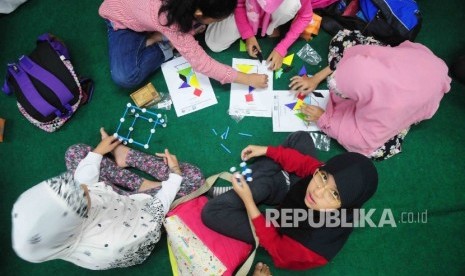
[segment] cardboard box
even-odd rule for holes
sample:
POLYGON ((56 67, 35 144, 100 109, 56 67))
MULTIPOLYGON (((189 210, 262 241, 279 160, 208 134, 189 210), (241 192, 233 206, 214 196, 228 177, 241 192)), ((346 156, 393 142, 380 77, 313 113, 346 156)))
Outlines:
POLYGON ((5 119, 1 118, 0 119, 0 142, 3 142, 3 138, 5 123, 5 119))
POLYGON ((161 99, 161 97, 155 88, 152 84, 153 83, 148 83, 148 84, 142 87, 136 91, 131 94, 130 96, 134 102, 138 107, 149 107, 154 105, 158 103, 161 99))

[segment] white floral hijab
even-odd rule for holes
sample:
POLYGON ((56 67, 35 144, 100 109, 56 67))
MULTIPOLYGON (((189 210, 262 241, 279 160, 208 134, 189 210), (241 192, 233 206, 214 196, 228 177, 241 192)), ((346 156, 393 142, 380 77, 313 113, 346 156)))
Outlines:
POLYGON ((14 205, 12 213, 12 236, 13 248, 20 257, 31 262, 42 262, 47 260, 56 259, 66 255, 72 252, 74 246, 79 237, 83 223, 87 214, 87 200, 83 190, 74 180, 72 173, 66 173, 42 182, 23 193, 18 199, 14 205))
POLYGON ((74 179, 72 173, 65 173, 61 175, 42 182, 23 193, 14 205, 12 213, 12 238, 13 248, 18 256, 28 261, 37 263, 55 259, 61 259, 89 269, 98 270, 130 266, 142 263, 149 255, 160 238, 162 223, 164 218, 163 205, 159 199, 145 194, 138 194, 127 196, 118 194, 109 186, 102 182, 87 185, 92 208, 87 209, 87 200, 84 191, 74 179))

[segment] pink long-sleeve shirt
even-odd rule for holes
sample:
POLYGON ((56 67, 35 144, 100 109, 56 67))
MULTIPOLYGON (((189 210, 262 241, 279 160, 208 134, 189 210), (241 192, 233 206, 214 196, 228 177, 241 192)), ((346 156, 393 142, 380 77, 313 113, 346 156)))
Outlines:
MULTIPOLYGON (((322 8, 328 6, 337 1, 338 0, 300 0, 301 6, 294 19, 288 32, 282 40, 278 44, 275 49, 283 58, 287 53, 288 48, 298 39, 300 35, 312 20, 314 8, 322 8)), ((238 28, 241 35, 242 39, 247 39, 257 34, 251 24, 254 24, 248 18, 247 14, 246 1, 257 1, 255 0, 238 0, 238 4, 235 13, 235 20, 238 28)), ((270 21, 264 21, 260 18, 258 21, 262 25, 258 27, 265 31, 268 28, 270 21)), ((265 11, 263 10, 259 12, 259 17, 265 17, 265 11)))
POLYGON ((115 30, 122 29, 130 29, 137 32, 152 32, 157 31, 163 34, 189 63, 196 72, 201 73, 222 83, 232 83, 237 77, 237 71, 231 67, 218 62, 208 55, 194 38, 193 31, 186 33, 180 31, 176 25, 164 26, 167 20, 165 14, 158 15, 162 2, 161 0, 105 0, 99 8, 99 14, 104 18, 111 21, 115 30))

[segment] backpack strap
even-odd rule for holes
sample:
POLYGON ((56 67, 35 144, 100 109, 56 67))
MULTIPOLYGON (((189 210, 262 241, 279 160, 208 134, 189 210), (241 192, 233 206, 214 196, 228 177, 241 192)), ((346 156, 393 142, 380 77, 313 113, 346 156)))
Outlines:
MULTIPOLYGON (((24 96, 31 104, 36 110, 44 116, 54 113, 58 116, 62 116, 62 114, 59 110, 44 99, 34 86, 26 72, 20 67, 14 64, 8 64, 8 74, 15 79, 24 96)), ((11 91, 8 85, 6 80, 3 88, 6 94, 10 93, 11 95, 11 91), (8 87, 6 91, 4 87, 8 87)))
POLYGON ((204 184, 203 184, 196 190, 174 201, 170 206, 170 210, 174 209, 177 206, 182 203, 186 202, 199 196, 200 196, 208 191, 215 183, 219 178, 223 179, 230 182, 230 180, 232 176, 229 172, 223 172, 216 174, 209 177, 205 180, 204 184))
POLYGON ((62 114, 66 116, 73 112, 71 106, 69 102, 73 100, 74 97, 71 91, 64 85, 62 81, 36 63, 26 56, 22 56, 19 60, 19 64, 24 71, 28 74, 36 79, 49 88, 59 99, 61 103, 66 109, 68 112, 68 114, 62 114), (61 93, 57 93, 58 90, 61 93))
POLYGON ((63 55, 66 59, 70 59, 69 51, 68 50, 64 44, 56 38, 49 34, 50 33, 46 33, 41 35, 40 35, 37 40, 37 42, 45 41, 49 43, 52 48, 61 55, 63 55))

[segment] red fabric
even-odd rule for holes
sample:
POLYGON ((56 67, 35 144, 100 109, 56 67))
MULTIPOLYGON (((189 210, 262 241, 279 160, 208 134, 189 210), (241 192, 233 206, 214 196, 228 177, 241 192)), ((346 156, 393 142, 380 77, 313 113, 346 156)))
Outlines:
POLYGON ((263 215, 260 216, 252 220, 260 245, 266 249, 272 258, 276 267, 281 268, 299 270, 303 270, 325 265, 328 261, 320 255, 308 249, 298 242, 287 236, 279 234, 274 226, 266 227, 266 221, 263 215))
POLYGON ((272 159, 283 167, 284 170, 290 173, 294 173, 300 177, 305 177, 313 174, 317 168, 321 166, 323 163, 316 159, 307 155, 305 155, 296 150, 291 148, 287 148, 282 146, 274 147, 269 146, 267 150, 266 156, 272 159))
POLYGON ((232 275, 235 269, 245 261, 253 247, 251 245, 246 243, 223 235, 210 229, 203 224, 201 218, 201 211, 208 200, 205 196, 201 196, 180 205, 168 213, 168 216, 177 215, 202 241, 218 258, 227 268, 227 270, 223 275, 227 276, 232 275))

